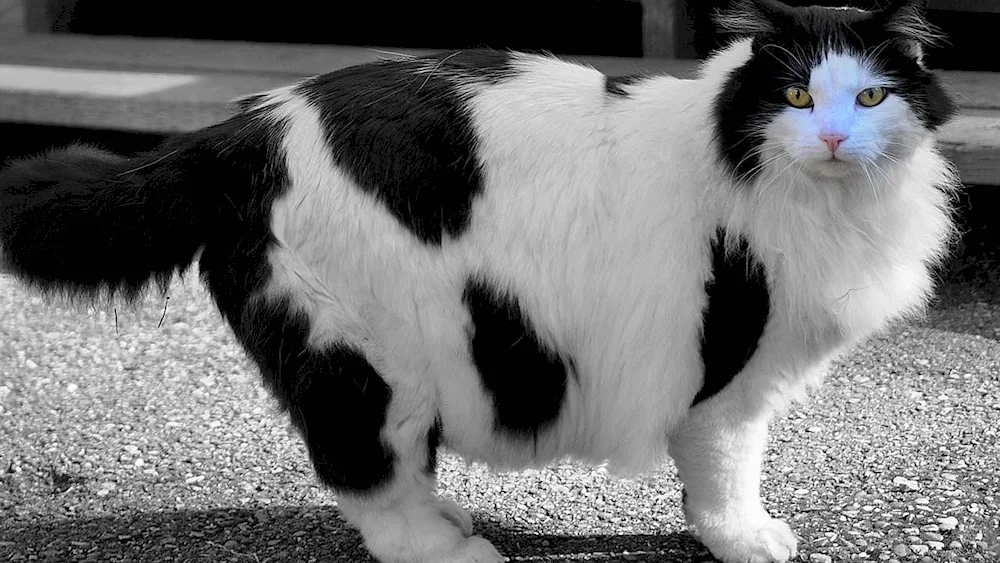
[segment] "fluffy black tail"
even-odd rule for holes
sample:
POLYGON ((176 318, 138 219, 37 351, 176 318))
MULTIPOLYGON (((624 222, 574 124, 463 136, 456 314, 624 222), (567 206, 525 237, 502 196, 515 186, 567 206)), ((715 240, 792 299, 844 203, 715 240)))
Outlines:
POLYGON ((203 242, 212 198, 178 181, 185 177, 144 159, 131 161, 91 147, 73 146, 14 164, 0 175, 0 245, 5 269, 42 290, 62 290, 74 295, 93 294, 102 289, 131 298, 142 292, 150 278, 165 286, 175 271, 187 269, 203 242))
POLYGON ((175 138, 156 151, 135 159, 126 159, 92 147, 76 146, 51 151, 43 156, 17 162, 0 172, 0 266, 37 289, 65 293, 75 297, 93 297, 103 292, 133 300, 154 280, 164 290, 175 271, 182 272, 191 264, 201 247, 222 233, 232 234, 253 202, 259 182, 268 180, 267 170, 275 158, 276 130, 263 119, 245 114, 217 126, 175 138))

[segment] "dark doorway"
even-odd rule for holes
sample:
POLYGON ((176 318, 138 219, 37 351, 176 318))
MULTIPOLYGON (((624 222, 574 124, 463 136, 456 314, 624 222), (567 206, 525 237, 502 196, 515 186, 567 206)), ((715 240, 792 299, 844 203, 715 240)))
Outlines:
POLYGON ((179 0, 167 2, 136 2, 132 0, 50 0, 55 30, 74 33, 274 42, 381 46, 437 49, 487 47, 551 51, 557 53, 620 56, 642 56, 642 3, 638 0, 613 0, 481 2, 310 2, 290 0, 260 8, 251 3, 226 0, 179 0))

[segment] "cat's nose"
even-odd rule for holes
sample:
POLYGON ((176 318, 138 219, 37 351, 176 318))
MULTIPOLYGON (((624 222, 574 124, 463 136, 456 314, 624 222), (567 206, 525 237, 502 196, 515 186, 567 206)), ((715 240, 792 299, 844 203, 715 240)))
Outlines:
POLYGON ((822 133, 818 135, 820 140, 824 142, 832 153, 836 152, 842 142, 846 140, 848 136, 837 133, 822 133))

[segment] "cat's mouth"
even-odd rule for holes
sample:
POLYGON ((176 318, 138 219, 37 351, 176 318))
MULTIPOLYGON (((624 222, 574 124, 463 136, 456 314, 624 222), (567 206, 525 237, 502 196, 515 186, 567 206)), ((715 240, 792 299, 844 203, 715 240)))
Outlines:
POLYGON ((852 173, 856 168, 855 163, 838 157, 832 154, 829 158, 816 162, 813 167, 818 174, 829 177, 843 177, 852 173))

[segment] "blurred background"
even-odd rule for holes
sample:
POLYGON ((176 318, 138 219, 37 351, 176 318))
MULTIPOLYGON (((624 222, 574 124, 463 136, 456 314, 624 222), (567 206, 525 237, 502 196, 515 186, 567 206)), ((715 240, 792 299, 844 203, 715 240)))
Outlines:
MULTIPOLYGON (((729 0, 611 0, 475 2, 317 2, 289 0, 267 5, 227 0, 182 0, 151 2, 124 0, 0 0, 0 31, 10 35, 56 35, 63 38, 104 37, 160 38, 247 42, 292 45, 325 45, 432 50, 478 47, 542 50, 568 55, 690 60, 705 57, 719 43, 711 22, 711 13, 727 5, 729 0)), ((928 63, 934 68, 967 71, 1000 71, 993 30, 1000 28, 1000 0, 929 0, 930 18, 949 37, 946 46, 928 53, 928 63)), ((68 137, 93 138, 123 152, 143 149, 158 141, 156 127, 74 128, 75 123, 37 123, 58 120, 12 119, 9 112, 0 112, 0 133, 8 133, 0 146, 0 160, 28 153, 68 137), (154 136, 122 136, 139 128, 154 136), (25 127, 45 124, 57 129, 25 127)), ((874 0, 788 0, 789 5, 852 5, 868 9, 880 3, 874 0)), ((103 57, 90 63, 74 59, 73 67, 100 67, 108 61, 103 57)), ((174 69, 197 66, 197 61, 169 60, 174 69)), ((0 46, 0 63, 11 56, 8 42, 0 46)), ((150 61, 149 67, 163 67, 163 60, 150 61)), ((46 64, 59 64, 49 56, 46 64)), ((314 73, 332 69, 316 67, 314 73)))
MULTIPOLYGON (((481 2, 317 2, 289 0, 266 7, 227 0, 183 0, 167 2, 138 2, 127 0, 44 0, 40 24, 52 31, 66 33, 371 46, 441 49, 487 47, 551 51, 555 53, 636 57, 651 56, 704 57, 717 43, 710 19, 714 11, 727 5, 729 0, 609 0, 481 2), (658 29, 658 37, 644 38, 644 27, 658 29)), ((928 62, 938 68, 970 70, 1000 70, 992 33, 1000 27, 1000 3, 995 0, 929 0, 931 18, 949 37, 948 49, 933 53, 928 62)), ((788 0, 786 4, 873 7, 875 0, 788 0)))

